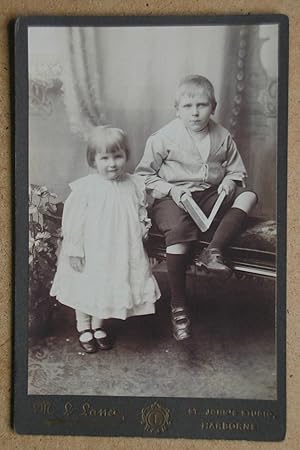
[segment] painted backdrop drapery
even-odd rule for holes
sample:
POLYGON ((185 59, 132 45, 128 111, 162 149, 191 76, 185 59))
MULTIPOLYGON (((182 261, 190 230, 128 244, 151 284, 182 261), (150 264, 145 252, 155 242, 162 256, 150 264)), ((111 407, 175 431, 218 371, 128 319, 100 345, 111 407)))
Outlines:
POLYGON ((69 52, 64 67, 64 80, 65 92, 64 101, 70 125, 70 128, 73 133, 77 133, 85 140, 91 127, 105 123, 100 86, 100 73, 98 65, 97 50, 97 33, 95 28, 79 28, 70 27, 66 32, 66 39, 69 52))
MULTIPOLYGON (((261 49, 266 36, 276 44, 277 33, 272 26, 216 27, 165 27, 49 28, 31 29, 29 36, 30 120, 30 178, 33 183, 46 184, 64 199, 68 192, 68 182, 87 173, 88 169, 85 160, 85 138, 90 126, 107 123, 123 128, 128 134, 131 153, 129 167, 132 171, 142 156, 147 137, 174 117, 174 94, 179 78, 190 73, 201 73, 214 83, 218 103, 215 119, 231 130, 235 137, 249 173, 249 182, 259 194, 261 201, 256 214, 274 218, 275 208, 275 173, 277 113, 276 108, 277 60, 264 57, 268 66, 263 65, 261 49), (262 176, 267 163, 269 168, 266 176, 262 176), (268 73, 270 67, 273 77, 268 73)), ((272 54, 276 55, 276 45, 272 49, 272 54)))

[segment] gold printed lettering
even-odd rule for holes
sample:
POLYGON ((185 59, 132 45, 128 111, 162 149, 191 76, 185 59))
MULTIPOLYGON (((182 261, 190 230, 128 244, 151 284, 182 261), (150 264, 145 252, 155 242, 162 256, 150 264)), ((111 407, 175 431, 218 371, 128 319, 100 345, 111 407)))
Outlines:
POLYGON ((71 416, 73 414, 74 410, 73 406, 71 402, 66 402, 64 406, 64 416, 71 416))
POLYGON ((92 406, 89 402, 86 402, 82 404, 82 410, 81 414, 82 416, 95 417, 97 416, 102 417, 111 417, 119 415, 119 411, 115 409, 111 408, 103 408, 97 409, 93 407, 92 406))
POLYGON ((198 412, 196 408, 188 408, 187 413, 187 414, 191 416, 193 415, 197 415, 198 413, 198 412))
POLYGON ((43 415, 45 416, 50 415, 54 413, 54 408, 51 402, 47 401, 43 401, 39 402, 34 402, 33 405, 33 410, 35 414, 43 415))
POLYGON ((82 406, 82 414, 80 415, 87 416, 89 415, 90 405, 88 402, 86 404, 85 402, 82 406))
POLYGON ((252 432, 256 430, 255 424, 253 423, 230 422, 210 422, 206 421, 206 422, 201 421, 200 424, 201 430, 218 431, 240 431, 244 432, 248 431, 252 432))
POLYGON ((273 411, 269 410, 256 410, 246 409, 241 411, 241 416, 246 417, 254 417, 267 418, 276 419, 276 416, 273 411))
POLYGON ((223 416, 231 416, 233 417, 238 415, 238 411, 234 409, 213 409, 207 408, 205 411, 204 415, 209 416, 218 416, 216 417, 223 416))

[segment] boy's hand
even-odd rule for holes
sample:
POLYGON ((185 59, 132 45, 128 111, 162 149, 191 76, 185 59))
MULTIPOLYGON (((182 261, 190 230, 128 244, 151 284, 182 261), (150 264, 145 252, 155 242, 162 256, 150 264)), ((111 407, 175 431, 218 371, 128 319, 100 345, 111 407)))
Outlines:
POLYGON ((176 204, 179 207, 184 210, 186 210, 181 202, 181 198, 185 195, 191 196, 192 195, 190 191, 188 189, 180 187, 174 186, 173 186, 170 191, 170 194, 173 200, 176 204))
POLYGON ((223 191, 225 192, 226 196, 233 194, 235 190, 236 186, 235 182, 233 180, 227 179, 228 180, 224 180, 218 187, 218 194, 220 194, 222 190, 223 191))
POLYGON ((70 256, 69 259, 70 264, 73 270, 74 270, 77 272, 82 272, 84 268, 85 264, 85 258, 83 257, 78 257, 70 256))

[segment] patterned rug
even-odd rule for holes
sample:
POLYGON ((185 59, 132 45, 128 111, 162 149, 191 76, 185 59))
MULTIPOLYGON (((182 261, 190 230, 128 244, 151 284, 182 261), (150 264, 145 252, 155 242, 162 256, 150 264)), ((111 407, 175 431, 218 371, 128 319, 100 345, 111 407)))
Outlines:
POLYGON ((88 355, 83 352, 77 341, 72 310, 62 307, 48 337, 41 341, 31 342, 29 354, 29 378, 28 382, 29 394, 137 396, 150 396, 275 399, 276 394, 275 344, 274 319, 274 286, 268 282, 260 284, 247 280, 239 281, 235 279, 229 280, 226 286, 214 283, 212 290, 211 280, 189 277, 190 309, 193 322, 193 339, 184 343, 178 343, 172 338, 169 314, 168 290, 166 282, 165 270, 162 268, 155 273, 165 296, 157 303, 157 315, 130 319, 125 322, 117 321, 110 322, 116 336, 115 346, 112 350, 88 355))

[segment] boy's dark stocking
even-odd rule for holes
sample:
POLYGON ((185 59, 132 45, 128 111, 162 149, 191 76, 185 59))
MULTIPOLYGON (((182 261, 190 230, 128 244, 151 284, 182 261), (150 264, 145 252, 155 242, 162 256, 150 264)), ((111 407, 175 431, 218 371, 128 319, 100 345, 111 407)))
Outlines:
POLYGON ((225 247, 230 244, 233 238, 240 232, 243 225, 248 216, 244 211, 238 208, 232 207, 227 212, 221 221, 215 233, 211 242, 208 247, 209 249, 216 248, 222 252, 225 247))
POLYGON ((227 212, 220 223, 213 237, 211 242, 206 249, 202 252, 200 260, 201 264, 209 271, 215 272, 227 278, 231 275, 231 269, 224 264, 222 253, 226 246, 229 245, 232 240, 241 230, 243 224, 248 216, 244 211, 238 208, 232 207, 227 212))
POLYGON ((187 258, 186 254, 168 254, 167 252, 166 258, 168 273, 169 282, 171 293, 171 308, 185 306, 186 288, 186 282, 185 284, 186 274, 187 258))
POLYGON ((190 321, 187 314, 185 305, 186 301, 186 276, 187 258, 186 254, 167 254, 167 261, 168 275, 171 293, 171 309, 172 315, 173 335, 177 341, 186 339, 190 337, 190 321))

